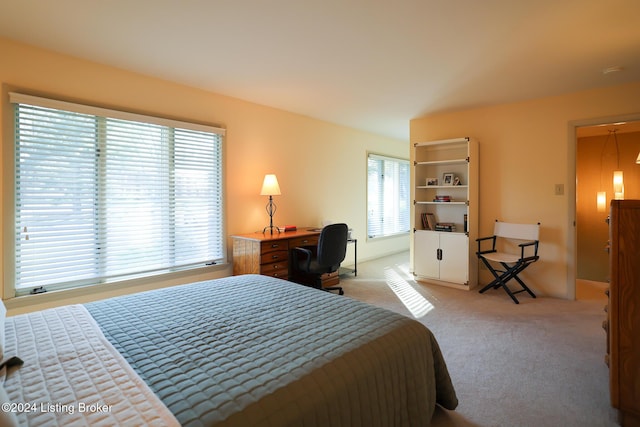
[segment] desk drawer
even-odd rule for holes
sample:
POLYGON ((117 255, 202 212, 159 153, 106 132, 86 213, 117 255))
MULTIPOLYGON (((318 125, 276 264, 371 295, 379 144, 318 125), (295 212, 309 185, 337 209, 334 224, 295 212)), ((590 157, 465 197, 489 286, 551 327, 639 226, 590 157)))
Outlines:
POLYGON ((288 259, 288 250, 279 250, 277 251, 266 252, 261 253, 260 258, 260 265, 264 264, 276 262, 287 263, 288 259))
POLYGON ((295 248, 296 247, 313 246, 317 246, 319 238, 319 235, 313 235, 311 236, 305 236, 291 239, 289 243, 291 249, 295 248))
POLYGON ((269 264, 264 264, 260 266, 260 274, 284 279, 288 279, 288 264, 286 260, 281 261, 283 262, 277 262, 269 264))
POLYGON ((287 252, 289 248, 288 242, 285 240, 275 240, 273 241, 265 241, 260 243, 261 246, 260 251, 261 255, 272 252, 279 251, 283 251, 287 252))

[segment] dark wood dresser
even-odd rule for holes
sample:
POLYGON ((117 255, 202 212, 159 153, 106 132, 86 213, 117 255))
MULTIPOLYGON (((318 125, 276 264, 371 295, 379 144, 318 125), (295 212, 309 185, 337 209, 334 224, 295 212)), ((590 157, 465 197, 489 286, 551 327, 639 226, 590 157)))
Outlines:
POLYGON ((610 237, 610 277, 609 300, 607 310, 608 319, 604 326, 607 331, 607 356, 610 372, 610 392, 612 406, 619 410, 619 420, 622 427, 640 426, 640 200, 613 200, 611 204, 609 223, 610 237))

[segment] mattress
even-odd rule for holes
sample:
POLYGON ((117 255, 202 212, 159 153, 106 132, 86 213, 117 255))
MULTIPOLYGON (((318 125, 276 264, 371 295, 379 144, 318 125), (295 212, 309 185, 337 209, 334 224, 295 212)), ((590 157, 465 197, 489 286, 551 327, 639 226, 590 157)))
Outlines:
POLYGON ((244 275, 168 288, 84 304, 107 338, 183 426, 428 426, 437 403, 450 410, 457 406, 457 398, 436 339, 424 325, 410 318, 342 296, 335 295, 266 276, 244 275))
POLYGON ((93 319, 82 305, 73 305, 10 317, 5 320, 4 359, 17 355, 25 364, 5 371, 4 387, 0 387, 2 406, 0 425, 5 426, 12 422, 20 426, 115 426, 120 425, 135 426, 179 426, 176 419, 107 340, 93 319))

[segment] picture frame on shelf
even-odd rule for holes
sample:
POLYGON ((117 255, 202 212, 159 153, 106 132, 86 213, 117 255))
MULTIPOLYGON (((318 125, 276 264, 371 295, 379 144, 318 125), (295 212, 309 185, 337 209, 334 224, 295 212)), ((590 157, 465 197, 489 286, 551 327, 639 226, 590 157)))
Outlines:
POLYGON ((457 186, 461 185, 460 177, 456 176, 453 181, 453 184, 451 185, 457 186))
POLYGON ((437 186, 438 184, 438 178, 426 178, 426 186, 437 186))
POLYGON ((443 185, 453 185, 455 174, 451 172, 445 172, 443 175, 443 185))

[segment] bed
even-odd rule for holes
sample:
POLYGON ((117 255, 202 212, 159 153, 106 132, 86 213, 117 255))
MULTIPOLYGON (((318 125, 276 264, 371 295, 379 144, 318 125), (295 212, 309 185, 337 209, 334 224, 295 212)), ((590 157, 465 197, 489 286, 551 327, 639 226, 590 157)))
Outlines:
POLYGON ((267 426, 428 426, 437 403, 448 410, 457 407, 457 398, 436 339, 426 327, 413 319, 345 297, 260 275, 243 275, 138 293, 80 305, 73 305, 5 318, 3 360, 16 355, 25 362, 22 366, 5 369, 3 413, 22 426, 48 425, 267 426))

